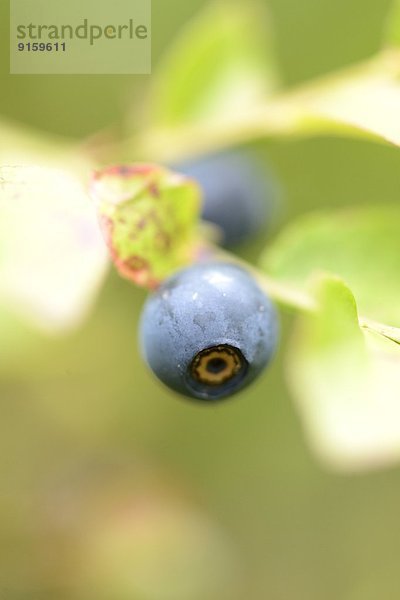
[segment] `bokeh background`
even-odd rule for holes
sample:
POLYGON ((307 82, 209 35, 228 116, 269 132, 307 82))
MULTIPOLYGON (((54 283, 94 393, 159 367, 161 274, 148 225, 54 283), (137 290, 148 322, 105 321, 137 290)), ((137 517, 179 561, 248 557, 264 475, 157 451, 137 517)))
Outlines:
MULTIPOLYGON (((400 597, 399 563, 400 545, 398 508, 400 500, 400 469, 394 468, 356 476, 345 476, 327 471, 310 452, 294 407, 286 391, 284 369, 285 342, 291 323, 290 315, 282 315, 283 338, 279 355, 267 374, 248 391, 221 405, 206 406, 190 403, 161 388, 144 367, 137 348, 137 323, 145 295, 111 271, 90 317, 78 331, 60 338, 45 338, 2 309, 0 316, 0 597, 6 600, 91 600, 243 600, 396 600, 400 597)), ((279 177, 284 194, 279 227, 294 216, 317 207, 398 201, 400 162, 399 150, 371 143, 330 138, 306 140, 271 140, 259 144, 257 149, 279 177)), ((0 115, 42 130, 80 139, 114 123, 121 128, 127 108, 139 97, 151 76, 8 76, 8 5, 1 0, 0 24, 0 115)), ((273 20, 277 53, 286 88, 368 56, 378 49, 389 0, 268 0, 273 20)), ((179 29, 204 4, 198 0, 153 0, 153 61, 155 65, 179 29)), ((241 255, 255 262, 263 242, 256 240, 242 249, 241 255)))

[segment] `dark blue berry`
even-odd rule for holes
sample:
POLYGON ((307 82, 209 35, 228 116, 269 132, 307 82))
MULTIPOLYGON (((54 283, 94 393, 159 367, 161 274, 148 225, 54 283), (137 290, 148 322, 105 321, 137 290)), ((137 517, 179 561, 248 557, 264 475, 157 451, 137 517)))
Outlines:
POLYGON ((259 375, 268 363, 276 347, 278 332, 277 316, 273 305, 246 270, 234 264, 217 262, 198 264, 180 271, 165 282, 146 302, 142 316, 140 328, 141 346, 146 360, 155 375, 165 384, 177 392, 191 397, 212 401, 228 396, 245 387, 259 375))
POLYGON ((235 151, 211 155, 198 160, 186 162, 173 168, 178 171, 196 180, 202 189, 203 197, 202 219, 218 226, 222 235, 221 245, 228 247, 232 247, 251 237, 265 227, 270 219, 276 197, 276 186, 271 175, 262 164, 249 155, 235 151))

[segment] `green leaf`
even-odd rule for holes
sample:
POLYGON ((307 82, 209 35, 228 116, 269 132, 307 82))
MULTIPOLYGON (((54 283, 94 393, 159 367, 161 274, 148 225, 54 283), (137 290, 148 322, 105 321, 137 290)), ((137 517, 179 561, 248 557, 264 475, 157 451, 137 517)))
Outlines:
POLYGON ((299 134, 344 134, 353 137, 366 137, 395 145, 400 145, 400 53, 396 51, 382 53, 369 62, 355 67, 346 72, 331 76, 317 85, 305 91, 303 97, 293 97, 292 102, 298 101, 299 118, 296 126, 299 134))
POLYGON ((298 320, 288 358, 288 373, 290 387, 295 398, 312 447, 327 464, 343 470, 358 470, 385 465, 400 459, 400 345, 374 332, 359 328, 356 304, 351 291, 337 278, 323 277, 316 282, 314 289, 318 307, 316 311, 301 316, 298 320))
POLYGON ((288 226, 264 252, 261 259, 261 265, 264 272, 286 292, 286 296, 293 299, 293 305, 301 308, 300 303, 296 303, 296 297, 308 296, 311 305, 314 278, 322 272, 330 273, 341 277, 351 288, 363 317, 376 321, 381 321, 395 327, 400 327, 400 237, 399 232, 400 208, 396 206, 381 206, 379 207, 346 209, 339 211, 329 211, 305 216, 288 226))
POLYGON ((75 174, 66 168, 62 170, 48 167, 18 166, 2 166, 0 170, 0 293, 1 301, 34 325, 50 332, 65 330, 77 325, 87 313, 103 279, 108 262, 104 243, 101 237, 94 209, 82 184, 75 174))
POLYGON ((275 69, 273 63, 267 15, 250 2, 246 3, 220 2, 212 3, 188 24, 167 53, 153 76, 154 80, 152 91, 150 121, 159 126, 173 126, 181 123, 208 120, 225 120, 244 116, 249 108, 260 102, 276 84, 275 69))
POLYGON ((138 163, 131 165, 121 165, 109 167, 95 173, 91 185, 91 193, 97 204, 105 238, 113 260, 121 275, 142 286, 153 288, 177 269, 186 265, 194 260, 198 242, 198 225, 200 210, 200 190, 195 182, 158 166, 138 163))

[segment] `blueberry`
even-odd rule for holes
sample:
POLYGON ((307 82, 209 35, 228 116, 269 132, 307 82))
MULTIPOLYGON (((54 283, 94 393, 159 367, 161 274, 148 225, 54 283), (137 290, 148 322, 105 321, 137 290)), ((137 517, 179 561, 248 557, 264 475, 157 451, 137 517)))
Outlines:
POLYGON ((161 286, 146 302, 142 316, 140 328, 141 346, 146 360, 153 372, 164 384, 183 395, 210 401, 214 401, 232 394, 245 387, 260 374, 271 358, 276 346, 278 334, 277 316, 273 305, 246 270, 234 264, 214 262, 194 265, 179 272, 164 282, 161 286))
POLYGON ((256 160, 248 154, 233 151, 217 154, 209 155, 204 158, 174 166, 174 169, 198 181, 203 193, 203 204, 202 219, 218 226, 222 234, 221 244, 227 247, 232 247, 251 237, 265 227, 270 219, 276 195, 276 186, 270 173, 256 160))

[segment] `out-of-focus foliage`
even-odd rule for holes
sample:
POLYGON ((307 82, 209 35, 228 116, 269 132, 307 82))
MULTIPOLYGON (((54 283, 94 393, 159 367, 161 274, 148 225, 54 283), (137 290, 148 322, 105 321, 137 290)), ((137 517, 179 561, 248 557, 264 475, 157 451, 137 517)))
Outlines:
POLYGON ((61 170, 28 166, 0 167, 0 285, 1 303, 8 305, 32 322, 46 330, 60 330, 73 327, 86 316, 100 285, 103 281, 108 260, 96 220, 94 208, 80 181, 65 167, 61 170))
POLYGON ((398 274, 400 270, 400 246, 397 224, 400 214, 396 206, 378 206, 373 208, 351 209, 303 217, 289 227, 264 253, 262 264, 268 275, 289 290, 295 307, 297 297, 308 297, 310 307, 316 299, 316 306, 308 316, 303 316, 290 352, 290 378, 291 388, 306 422, 316 449, 325 460, 341 468, 367 468, 393 461, 400 457, 400 431, 397 427, 400 396, 400 319, 398 299, 400 295, 398 274), (335 280, 320 285, 315 299, 316 280, 325 274, 342 277, 350 289, 335 280), (360 313, 361 332, 355 302, 360 313))
POLYGON ((306 90, 304 97, 304 104, 302 109, 300 101, 300 112, 298 125, 300 134, 341 134, 367 136, 399 146, 400 142, 400 86, 399 82, 400 68, 400 52, 389 53, 383 53, 370 63, 365 64, 343 76, 339 76, 313 90, 306 90))
POLYGON ((213 2, 190 23, 176 39, 154 72, 152 83, 149 119, 153 127, 173 127, 186 123, 240 119, 269 96, 277 81, 277 70, 273 53, 268 15, 254 2, 240 3, 213 2))
POLYGON ((263 104, 259 104, 241 115, 236 115, 208 123, 191 122, 187 125, 179 128, 155 128, 129 140, 127 147, 131 152, 138 148, 163 160, 169 155, 176 160, 182 160, 186 153, 215 151, 233 144, 248 143, 272 137, 296 138, 328 135, 358 138, 400 146, 400 86, 398 82, 400 71, 400 54, 398 50, 384 51, 368 61, 342 71, 328 75, 297 90, 273 95, 263 104), (196 139, 196 150, 191 147, 192 139, 196 139))
MULTIPOLYGON (((160 64, 150 98, 150 104, 153 108, 153 118, 149 118, 149 130, 128 141, 127 148, 133 151, 137 145, 145 152, 164 160, 169 155, 180 160, 193 151, 191 142, 195 138, 197 151, 207 152, 240 142, 247 143, 264 137, 281 136, 345 135, 355 137, 364 137, 400 146, 400 52, 385 46, 373 58, 352 68, 334 73, 287 93, 276 93, 275 77, 276 63, 272 47, 264 51, 257 44, 260 22, 265 29, 267 23, 244 5, 240 10, 217 2, 217 8, 204 13, 203 19, 198 19, 174 46, 168 59, 160 64), (266 61, 262 66, 261 57, 266 61)), ((393 11, 389 29, 389 41, 397 35, 398 11, 393 11)))
MULTIPOLYGON (((74 159, 71 150, 71 144, 68 145, 64 139, 49 134, 39 133, 5 119, 0 119, 0 165, 25 164, 30 164, 35 166, 42 164, 59 166, 67 161, 70 162, 74 159)), ((75 160, 75 165, 78 166, 78 160, 75 160)))
POLYGON ((400 425, 399 413, 400 383, 399 371, 400 359, 400 345, 368 329, 360 329, 355 301, 349 289, 339 280, 332 278, 323 278, 316 284, 318 307, 316 312, 300 317, 290 351, 289 370, 289 379, 292 392, 298 403, 299 408, 315 450, 329 463, 341 469, 349 470, 375 467, 398 460, 400 456, 400 425))
POLYGON ((398 301, 400 294, 400 238, 397 224, 400 219, 400 209, 395 205, 383 206, 347 208, 341 211, 327 211, 302 217, 289 225, 265 251, 261 261, 262 268, 271 277, 294 292, 307 294, 312 297, 312 289, 315 277, 320 273, 330 273, 341 277, 351 289, 356 299, 359 310, 362 315, 376 321, 382 321, 391 326, 400 327, 400 305, 398 301))

